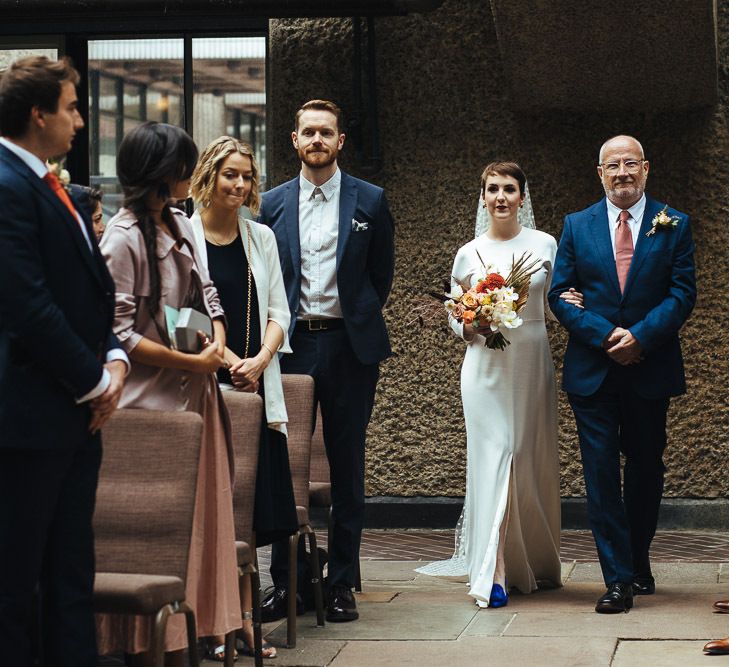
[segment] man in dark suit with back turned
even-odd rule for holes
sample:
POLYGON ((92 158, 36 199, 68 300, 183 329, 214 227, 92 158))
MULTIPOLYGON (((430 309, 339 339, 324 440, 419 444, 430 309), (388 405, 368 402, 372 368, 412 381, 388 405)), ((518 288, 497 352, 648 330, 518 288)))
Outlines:
MULTIPOLYGON (((336 160, 346 137, 340 130, 340 109, 330 101, 312 100, 298 110, 291 139, 301 161, 301 175, 264 194, 259 219, 275 231, 291 315, 290 337, 293 354, 282 357, 282 372, 310 374, 315 379, 316 401, 321 408, 324 440, 331 473, 332 495, 332 542, 329 546, 327 621, 337 622, 357 620, 358 614, 352 592, 364 518, 364 479, 365 435, 373 407, 380 362, 392 354, 381 310, 389 296, 394 270, 393 222, 383 189, 340 172, 336 160)), ((271 572, 276 589, 264 601, 264 621, 286 616, 287 541, 273 544, 271 572)), ((299 573, 304 570, 300 548, 299 573)))
POLYGON ((666 444, 666 418, 670 397, 686 392, 683 363, 678 334, 694 305, 696 294, 691 230, 688 216, 644 195, 649 168, 641 144, 633 137, 620 135, 607 140, 601 148, 597 170, 607 197, 586 209, 566 216, 549 295, 550 308, 570 334, 564 361, 563 385, 575 415, 586 485, 588 514, 607 590, 596 602, 596 613, 627 612, 633 605, 633 595, 650 595, 656 591, 648 552, 656 530, 664 478, 663 454, 666 444), (585 296, 582 306, 570 302, 572 297, 559 298, 572 287, 585 296), (620 453, 625 456, 623 491, 621 495, 620 453))
POLYGON ((30 638, 33 593, 39 585, 43 662, 54 667, 97 667, 97 656, 92 601, 94 571, 92 518, 101 452, 100 429, 116 407, 129 363, 112 333, 115 287, 97 247, 90 221, 84 218, 46 167, 46 160, 68 153, 75 133, 83 127, 75 89, 80 77, 67 60, 53 62, 41 56, 15 61, 0 78, 0 347, 8 350, 4 372, 0 372, 0 648, 3 664, 24 667, 32 662, 30 638))

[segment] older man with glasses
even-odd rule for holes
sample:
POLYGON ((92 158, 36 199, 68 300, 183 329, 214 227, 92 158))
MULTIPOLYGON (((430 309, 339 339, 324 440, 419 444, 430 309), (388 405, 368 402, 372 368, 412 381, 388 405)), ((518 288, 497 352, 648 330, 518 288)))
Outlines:
POLYGON ((649 595, 656 591, 648 553, 656 528, 664 481, 663 453, 666 445, 666 417, 670 397, 685 393, 686 386, 678 332, 693 308, 696 296, 693 255, 694 248, 688 216, 644 195, 649 166, 640 143, 631 136, 615 136, 602 144, 597 171, 607 197, 580 212, 566 215, 549 298, 551 309, 570 334, 564 361, 563 386, 568 395, 577 423, 587 495, 588 513, 607 590, 596 602, 597 613, 625 612, 633 606, 633 595, 649 595), (559 297, 572 287, 580 298, 559 297), (625 458, 622 494, 620 462, 621 452, 625 458))

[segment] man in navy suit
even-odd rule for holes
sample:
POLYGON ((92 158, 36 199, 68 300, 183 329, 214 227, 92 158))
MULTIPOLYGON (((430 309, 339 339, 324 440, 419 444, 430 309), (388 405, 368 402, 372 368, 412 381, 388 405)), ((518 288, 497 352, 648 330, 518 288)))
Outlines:
POLYGON ((625 612, 633 605, 633 595, 648 595, 656 591, 648 553, 656 528, 665 470, 662 458, 666 443, 666 416, 670 397, 686 393, 683 363, 678 333, 694 306, 696 295, 692 239, 688 216, 644 195, 649 166, 639 142, 630 136, 615 136, 602 145, 597 170, 607 197, 581 212, 566 215, 548 301, 553 312, 570 334, 564 361, 563 385, 575 414, 587 493, 588 513, 607 590, 596 604, 597 613, 625 612), (559 295, 571 288, 584 295, 582 305, 559 295), (620 454, 625 455, 624 482, 621 496, 620 454))
MULTIPOLYGON (((327 621, 356 621, 358 614, 352 592, 364 518, 364 469, 366 429, 372 412, 380 362, 392 354, 382 311, 390 292, 394 268, 393 220, 382 189, 341 172, 336 160, 346 137, 340 130, 340 109, 331 102, 316 99, 303 105, 296 115, 292 140, 301 162, 300 176, 264 194, 259 221, 271 226, 276 236, 291 315, 290 337, 293 354, 282 357, 282 372, 310 374, 315 379, 316 401, 321 408, 324 440, 331 471, 332 499, 332 542, 329 546, 327 621)), ((285 541, 273 545, 271 573, 276 588, 264 602, 264 621, 285 616, 287 569, 285 541)))
POLYGON ((25 666, 32 664, 31 632, 33 591, 39 590, 43 663, 56 666, 97 667, 97 656, 92 601, 94 566, 92 519, 101 450, 99 430, 117 406, 129 361, 113 335, 114 285, 98 249, 89 219, 84 219, 46 167, 46 160, 66 154, 77 131, 83 127, 75 93, 79 77, 68 61, 53 62, 41 56, 18 60, 3 73, 0 83, 0 346, 8 352, 4 370, 0 375, 0 641, 3 664, 25 666))

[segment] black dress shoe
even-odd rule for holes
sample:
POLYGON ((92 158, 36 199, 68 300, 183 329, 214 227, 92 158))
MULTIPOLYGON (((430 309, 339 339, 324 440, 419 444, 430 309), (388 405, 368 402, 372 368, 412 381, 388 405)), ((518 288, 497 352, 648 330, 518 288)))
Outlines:
POLYGON ((359 616, 356 607, 356 603, 351 589, 341 586, 334 586, 330 589, 329 594, 326 617, 326 622, 347 622, 357 620, 359 616))
MULTIPOLYGON (((267 623, 287 617, 287 608, 288 592, 286 587, 274 587, 272 591, 264 598, 261 604, 261 618, 262 622, 267 623)), ((302 615, 304 612, 304 606, 301 598, 297 593, 296 608, 297 615, 302 615)))
POLYGON ((606 593, 598 599, 595 609, 596 613, 614 613, 627 612, 633 605, 633 594, 631 585, 623 583, 612 583, 608 585, 606 593))
POLYGON ((651 595, 655 593, 655 581, 653 576, 649 575, 643 576, 635 576, 632 586, 634 596, 641 595, 651 595))

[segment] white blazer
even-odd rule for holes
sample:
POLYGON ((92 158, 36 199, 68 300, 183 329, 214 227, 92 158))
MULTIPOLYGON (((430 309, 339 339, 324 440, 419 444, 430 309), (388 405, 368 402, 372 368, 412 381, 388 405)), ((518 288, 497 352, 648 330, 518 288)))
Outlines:
MULTIPOLYGON (((268 321, 272 321, 279 325, 284 333, 284 339, 279 352, 288 353, 292 352, 288 338, 290 314, 285 291, 275 236, 272 230, 263 224, 248 220, 239 214, 238 221, 243 247, 254 278, 258 297, 261 341, 263 340, 268 321), (251 230, 251 256, 248 256, 247 227, 251 230)), ((279 360, 278 355, 275 354, 263 374, 266 416, 269 427, 287 434, 286 425, 288 418, 283 393, 279 360)), ((203 225, 197 209, 190 219, 201 262, 208 270, 208 262, 203 225)))

